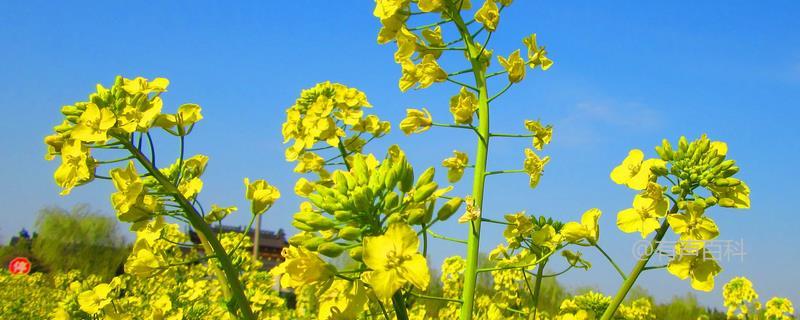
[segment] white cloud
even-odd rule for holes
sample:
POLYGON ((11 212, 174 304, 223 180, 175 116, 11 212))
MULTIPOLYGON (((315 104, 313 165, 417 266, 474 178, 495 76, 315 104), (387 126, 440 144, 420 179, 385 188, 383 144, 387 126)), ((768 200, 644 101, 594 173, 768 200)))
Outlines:
POLYGON ((565 117, 555 123, 559 134, 559 142, 569 145, 581 145, 600 142, 609 138, 609 131, 638 132, 649 131, 659 128, 661 124, 659 112, 641 103, 593 102, 580 102, 568 111, 565 117))

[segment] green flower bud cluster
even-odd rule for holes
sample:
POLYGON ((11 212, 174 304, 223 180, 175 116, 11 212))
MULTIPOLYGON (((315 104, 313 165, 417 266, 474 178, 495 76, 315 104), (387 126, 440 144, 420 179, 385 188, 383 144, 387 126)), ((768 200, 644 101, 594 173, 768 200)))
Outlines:
POLYGON ((705 134, 690 143, 683 135, 679 140, 677 149, 673 149, 668 140, 664 139, 661 146, 655 148, 660 158, 671 165, 668 170, 664 167, 651 167, 652 172, 659 176, 665 176, 669 173, 677 178, 676 185, 669 190, 674 194, 694 194, 696 199, 701 200, 705 208, 718 204, 727 207, 736 207, 739 200, 734 193, 740 192, 749 194, 749 190, 742 181, 733 176, 739 172, 739 168, 733 159, 726 159, 727 147, 723 142, 711 141, 705 134), (710 191, 712 195, 707 197, 703 197, 696 195, 694 190, 699 187, 705 188, 710 191))
MULTIPOLYGON (((361 245, 363 237, 383 234, 385 227, 394 222, 403 222, 412 225, 428 225, 432 223, 437 199, 452 188, 441 189, 434 180, 435 168, 429 168, 416 177, 413 168, 400 149, 393 145, 384 161, 378 163, 372 155, 354 154, 346 159, 351 170, 338 170, 333 172, 328 179, 314 183, 313 190, 307 196, 308 202, 301 205, 301 211, 294 215, 292 225, 305 232, 290 239, 290 244, 303 247, 329 257, 335 257, 348 250, 351 257, 359 261, 362 250, 361 245)), ((436 219, 445 220, 459 209, 463 201, 459 198, 451 198, 437 212, 436 219)))

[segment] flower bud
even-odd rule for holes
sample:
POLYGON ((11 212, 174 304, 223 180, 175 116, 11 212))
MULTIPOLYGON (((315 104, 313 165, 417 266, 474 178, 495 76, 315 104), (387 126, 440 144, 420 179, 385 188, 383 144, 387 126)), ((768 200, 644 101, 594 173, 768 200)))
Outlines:
POLYGON ((353 241, 358 240, 361 235, 361 229, 351 226, 347 226, 339 230, 339 236, 343 239, 353 241))
POLYGON ((405 166, 404 174, 401 178, 400 183, 400 190, 405 193, 407 193, 412 190, 414 179, 414 173, 413 168, 410 164, 406 163, 405 166))
POLYGON ((716 204, 717 204, 718 200, 717 198, 713 196, 710 196, 706 198, 705 201, 708 206, 712 206, 716 204))
POLYGON ((315 237, 307 240, 303 242, 303 247, 311 251, 316 251, 321 244, 326 242, 327 241, 323 238, 319 237, 315 237))
POLYGON ((414 202, 419 202, 426 201, 433 193, 438 187, 438 184, 435 182, 430 182, 424 185, 423 185, 415 190, 413 197, 414 202))
POLYGON ((399 195, 395 192, 391 191, 385 196, 384 201, 384 209, 385 211, 389 211, 394 208, 396 208, 400 201, 400 199, 399 195))
POLYGON ((339 256, 344 251, 343 247, 333 242, 326 242, 319 245, 317 249, 319 253, 328 257, 334 258, 339 256))
POLYGON ((420 225, 426 222, 425 219, 426 214, 425 210, 412 210, 408 217, 407 222, 411 225, 420 225))
POLYGON ((352 219, 353 215, 352 211, 346 210, 338 210, 334 212, 334 216, 337 220, 342 221, 348 221, 352 219))
POLYGON ((431 168, 426 169, 419 177, 416 184, 415 183, 415 188, 419 189, 421 186, 427 184, 432 181, 435 173, 435 168, 433 167, 429 167, 431 168))
POLYGON ((301 230, 310 232, 315 231, 315 229, 308 225, 302 222, 295 220, 293 221, 292 221, 291 225, 301 230))
POLYGON ((437 219, 443 221, 447 220, 451 216, 459 209, 463 202, 462 198, 457 197, 449 200, 438 210, 437 215, 437 219))
POLYGON ((298 233, 288 239, 287 241, 290 245, 295 246, 301 246, 303 242, 309 239, 309 238, 308 234, 304 233, 298 233))
POLYGON ((327 230, 333 228, 335 225, 334 221, 328 218, 327 218, 320 215, 305 223, 317 230, 327 230))
POLYGON ((686 137, 685 136, 681 136, 679 139, 679 150, 683 152, 683 153, 687 153, 688 151, 689 145, 686 137))
POLYGON ((63 106, 61 109, 61 113, 65 116, 80 116, 82 115, 84 110, 82 110, 78 109, 78 107, 70 105, 66 105, 68 106, 63 106))
POLYGON ((361 246, 357 247, 350 249, 348 253, 351 258, 356 261, 362 261, 363 255, 363 248, 364 247, 361 246))

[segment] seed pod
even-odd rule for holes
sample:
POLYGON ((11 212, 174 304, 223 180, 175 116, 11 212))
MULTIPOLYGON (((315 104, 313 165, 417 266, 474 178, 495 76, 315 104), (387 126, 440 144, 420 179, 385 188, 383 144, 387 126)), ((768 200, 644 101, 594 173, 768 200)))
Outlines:
POLYGON ((435 182, 430 182, 416 189, 414 193, 413 198, 414 202, 421 202, 427 200, 433 193, 438 188, 438 184, 435 182))
POLYGON ((447 220, 451 216, 459 209, 463 202, 463 198, 456 197, 449 200, 438 210, 437 215, 437 219, 443 221, 447 220))
POLYGON ((328 257, 334 258, 339 256, 344 251, 344 247, 341 246, 333 242, 326 242, 319 245, 317 249, 319 253, 328 257))
POLYGON ((429 167, 431 168, 426 169, 419 177, 416 184, 415 183, 415 188, 420 188, 420 186, 427 184, 433 180, 435 172, 435 168, 433 167, 429 167))
POLYGON ((351 226, 347 226, 339 230, 339 236, 343 239, 347 240, 354 241, 358 240, 361 235, 361 231, 359 228, 351 226))

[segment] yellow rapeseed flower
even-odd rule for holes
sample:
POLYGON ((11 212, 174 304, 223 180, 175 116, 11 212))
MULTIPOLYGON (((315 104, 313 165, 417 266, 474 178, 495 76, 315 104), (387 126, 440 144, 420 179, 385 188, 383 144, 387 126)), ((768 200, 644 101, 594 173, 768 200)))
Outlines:
POLYGON ((643 161, 644 155, 642 151, 638 149, 633 149, 619 166, 615 167, 610 174, 611 179, 618 184, 625 184, 629 187, 636 190, 641 190, 645 188, 649 182, 655 179, 655 175, 651 172, 650 168, 657 166, 665 166, 665 161, 658 159, 648 159, 643 161))
POLYGON ((516 50, 510 54, 508 58, 502 56, 498 56, 498 60, 501 66, 505 69, 507 73, 508 79, 511 83, 516 83, 521 81, 524 79, 526 71, 525 61, 521 58, 520 54, 520 50, 516 50))
POLYGON ((552 133, 553 129, 552 125, 542 125, 540 121, 536 120, 525 120, 524 123, 525 128, 533 134, 533 144, 534 148, 538 150, 542 150, 545 145, 550 143, 552 138, 552 133))
POLYGON ((569 222, 564 225, 560 231, 566 241, 573 243, 578 243, 585 239, 590 244, 596 243, 599 237, 599 231, 598 220, 602 213, 598 208, 592 208, 583 213, 580 223, 576 222, 569 222))
POLYGON ((553 65, 553 61, 546 57, 547 52, 544 47, 539 47, 537 43, 537 36, 535 33, 523 39, 523 43, 527 46, 528 50, 528 64, 532 69, 538 66, 543 70, 547 70, 553 65))
POLYGON ((275 201, 279 199, 281 195, 279 190, 262 179, 256 180, 251 183, 249 178, 245 178, 244 183, 246 187, 246 199, 251 201, 251 210, 252 214, 257 215, 262 213, 269 209, 275 201))
POLYGON ((480 9, 476 11, 474 17, 476 21, 481 23, 489 32, 495 31, 499 22, 500 18, 499 9, 497 5, 494 0, 485 0, 484 3, 480 9))
POLYGON ((101 283, 92 288, 91 290, 85 291, 79 294, 77 300, 81 310, 89 314, 98 314, 103 308, 111 303, 111 299, 109 295, 113 288, 109 284, 101 283))
POLYGON ((545 156, 544 158, 541 158, 532 150, 526 147, 525 152, 525 158, 524 162, 523 167, 530 177, 530 182, 529 184, 531 188, 535 188, 538 184, 542 175, 545 166, 550 160, 549 156, 545 156))
POLYGON ((426 290, 430 281, 430 277, 426 260, 418 251, 419 241, 417 234, 411 227, 403 223, 392 223, 383 235, 372 237, 365 237, 363 241, 364 245, 363 261, 371 270, 363 274, 364 282, 370 285, 378 297, 385 301, 390 299, 393 294, 407 283, 410 283, 420 290, 426 290))
POLYGON ((720 266, 711 254, 705 251, 704 248, 694 252, 688 252, 680 250, 675 251, 683 251, 678 255, 669 263, 667 268, 670 273, 681 279, 691 278, 691 286, 696 290, 708 292, 714 289, 714 277, 722 271, 720 266))
POLYGON ((660 227, 658 218, 663 217, 666 213, 668 204, 663 201, 656 200, 639 195, 636 195, 633 202, 633 207, 620 211, 617 217, 617 225, 619 229, 626 233, 639 232, 641 233, 642 238, 646 238, 649 234, 660 227))
POLYGON ((74 139, 86 142, 103 142, 108 140, 108 136, 107 131, 114 126, 116 122, 116 118, 113 112, 107 108, 100 109, 95 103, 89 103, 71 132, 70 136, 74 139))
POLYGON ((458 94, 453 96, 450 100, 449 109, 456 123, 461 124, 471 124, 473 120, 473 116, 478 107, 478 99, 474 93, 470 91, 465 87, 462 86, 458 94))
POLYGON ((448 168, 448 182, 453 183, 458 182, 462 177, 464 173, 465 167, 469 164, 469 160, 467 154, 457 150, 453 151, 454 156, 449 158, 444 159, 442 162, 442 166, 448 168))
POLYGON ((420 133, 426 131, 431 127, 432 123, 432 117, 430 113, 426 108, 422 108, 422 110, 416 109, 406 109, 406 117, 400 123, 400 129, 407 135, 414 133, 420 133))
POLYGON ((94 175, 95 163, 93 159, 89 156, 89 148, 83 145, 82 141, 76 140, 72 140, 64 143, 61 149, 62 164, 58 167, 54 173, 54 179, 59 186, 63 189, 60 195, 65 195, 69 194, 72 188, 80 184, 85 183, 93 179, 94 175))

